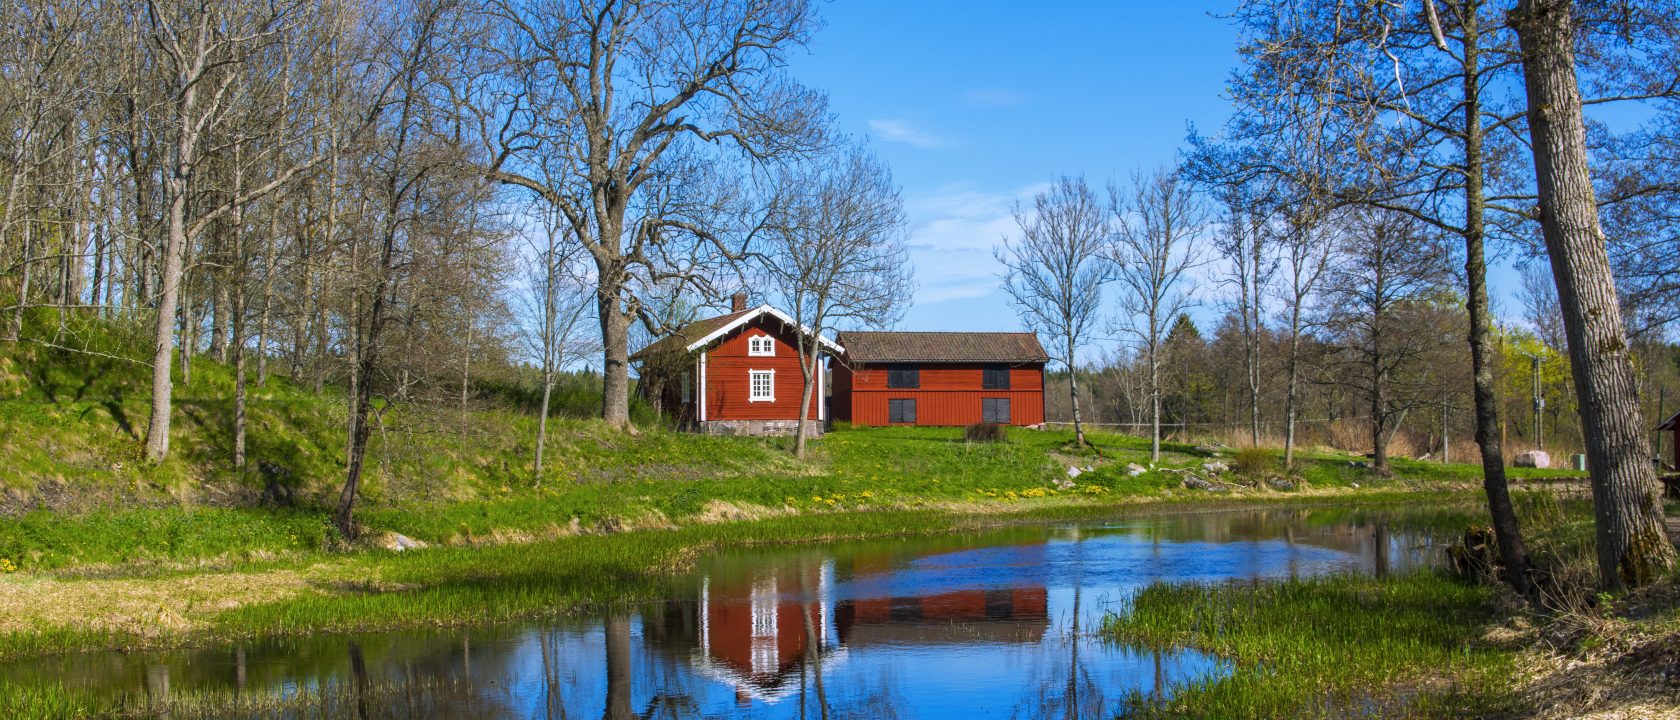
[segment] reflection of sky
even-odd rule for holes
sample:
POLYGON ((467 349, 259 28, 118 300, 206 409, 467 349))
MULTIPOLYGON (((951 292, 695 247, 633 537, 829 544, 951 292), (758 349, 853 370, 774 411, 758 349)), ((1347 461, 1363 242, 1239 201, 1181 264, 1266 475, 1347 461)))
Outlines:
MULTIPOLYGON (((1073 649, 1065 635, 1050 635, 1037 644, 977 643, 931 647, 891 646, 845 651, 845 663, 827 666, 822 683, 830 707, 838 709, 888 705, 902 718, 1036 716, 1035 702, 1042 690, 1062 694, 1073 649)), ((640 622, 632 623, 634 680, 631 706, 639 713, 660 707, 684 709, 676 717, 798 718, 801 700, 797 691, 776 701, 741 703, 733 686, 694 673, 689 665, 643 645, 640 622)), ((558 646, 551 656, 560 681, 553 690, 569 717, 598 715, 607 702, 604 637, 599 625, 586 629, 558 630, 549 637, 558 646)), ((1114 703, 1132 688, 1150 693, 1155 688, 1156 658, 1153 654, 1110 646, 1088 635, 1077 642, 1083 690, 1107 699, 1109 717, 1114 703)), ((547 701, 538 636, 530 632, 497 649, 517 659, 501 669, 507 674, 495 680, 508 691, 507 707, 513 717, 543 717, 547 701)), ((1210 670, 1212 663, 1196 653, 1162 653, 1160 673, 1168 683, 1193 678, 1210 670)), ((1052 593, 1052 615, 1071 606, 1071 591, 1052 593)), ((817 700, 814 677, 806 685, 806 710, 814 714, 817 700)))
MULTIPOLYGON (((821 662, 795 662, 771 687, 759 686, 711 660, 689 631, 706 616, 695 601, 630 617, 630 706, 640 717, 775 718, 816 717, 816 669, 834 717, 1037 717, 1060 709, 1070 691, 1079 697, 1083 716, 1113 716, 1116 702, 1132 691, 1148 693, 1219 670, 1217 664, 1196 652, 1147 653, 1105 644, 1093 636, 1106 612, 1118 611, 1128 594, 1153 581, 1221 581, 1374 571, 1379 547, 1396 573, 1429 563, 1439 554, 1423 535, 1376 531, 1369 523, 1306 523, 1307 514, 1232 514, 1136 520, 1121 525, 1017 529, 972 538, 971 548, 952 550, 951 538, 732 553, 708 564, 707 595, 716 603, 748 602, 741 589, 767 578, 783 578, 773 603, 810 603, 825 647, 821 662), (1043 588, 1046 616, 949 622, 931 618, 855 621, 850 648, 842 645, 836 610, 840 603, 923 598, 967 591, 1031 591, 1043 588), (1018 623, 1024 633, 997 633, 990 623, 1018 623), (670 630, 669 618, 690 630, 670 630)), ((418 678, 455 682, 457 695, 440 694, 446 706, 421 708, 432 717, 598 717, 608 702, 607 626, 598 619, 359 637, 370 677, 395 684, 418 678)), ((122 691, 159 667, 174 675, 174 691, 225 686, 233 674, 231 650, 79 657, 74 670, 48 659, 28 667, 0 665, 0 674, 62 679, 122 691)), ((349 686, 346 638, 325 637, 260 644, 245 652, 251 691, 290 693, 300 687, 349 686)))

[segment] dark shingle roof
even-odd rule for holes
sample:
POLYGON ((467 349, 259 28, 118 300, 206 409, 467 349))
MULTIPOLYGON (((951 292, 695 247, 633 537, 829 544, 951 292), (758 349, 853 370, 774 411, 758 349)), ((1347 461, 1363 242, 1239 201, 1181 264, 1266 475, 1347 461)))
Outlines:
POLYGON ((923 362, 972 362, 1017 363, 1048 362, 1047 355, 1034 334, 1017 332, 882 332, 855 331, 841 333, 838 337, 839 344, 844 346, 847 359, 855 363, 923 362))
POLYGON ((631 356, 631 360, 639 360, 663 354, 685 352, 688 345, 706 336, 742 316, 754 311, 749 309, 715 317, 695 321, 668 335, 650 344, 631 356))

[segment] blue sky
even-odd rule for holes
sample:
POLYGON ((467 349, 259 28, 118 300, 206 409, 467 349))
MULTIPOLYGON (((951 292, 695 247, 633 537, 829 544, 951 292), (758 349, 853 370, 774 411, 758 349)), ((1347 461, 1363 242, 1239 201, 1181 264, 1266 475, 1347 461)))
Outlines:
MULTIPOLYGON (((991 248, 1016 227, 1009 210, 1061 174, 1084 175, 1097 186, 1114 176, 1173 162, 1192 124, 1207 133, 1216 133, 1231 111, 1223 96, 1229 72, 1237 62, 1234 27, 1214 14, 1229 10, 1235 2, 1139 1, 1076 2, 839 0, 822 5, 827 24, 806 52, 792 59, 792 72, 804 82, 827 92, 842 130, 864 138, 889 163, 904 195, 919 291, 900 329, 919 330, 1019 329, 1020 322, 1001 292, 991 248)), ((1497 305, 1512 313, 1516 275, 1503 263, 1492 272, 1497 305)), ((1218 288, 1199 287, 1202 307, 1193 312, 1206 331, 1217 316, 1218 288)))
POLYGON ((1173 162, 1190 124, 1214 131, 1230 113, 1221 91, 1236 60, 1232 28, 1209 12, 1229 5, 1188 2, 1068 2, 1064 3, 840 0, 822 6, 827 25, 791 68, 803 82, 827 91, 842 130, 865 139, 891 166, 904 195, 919 291, 902 327, 915 330, 976 330, 1020 327, 999 289, 991 248, 1016 227, 1009 209, 1061 174, 1084 175, 1098 186, 1112 175, 1173 162))

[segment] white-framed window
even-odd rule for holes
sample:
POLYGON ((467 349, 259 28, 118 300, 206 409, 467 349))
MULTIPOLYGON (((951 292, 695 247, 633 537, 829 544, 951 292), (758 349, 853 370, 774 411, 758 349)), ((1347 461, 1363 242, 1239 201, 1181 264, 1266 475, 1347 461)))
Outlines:
POLYGON ((692 397, 691 393, 692 387, 690 374, 685 372, 681 375, 680 382, 680 394, 682 402, 688 402, 692 401, 692 397))
POLYGON ((774 370, 749 370, 750 387, 749 402, 775 402, 774 370))
POLYGON ((748 352, 750 356, 775 356, 775 342, 772 337, 765 335, 756 335, 749 337, 748 341, 749 345, 748 352))

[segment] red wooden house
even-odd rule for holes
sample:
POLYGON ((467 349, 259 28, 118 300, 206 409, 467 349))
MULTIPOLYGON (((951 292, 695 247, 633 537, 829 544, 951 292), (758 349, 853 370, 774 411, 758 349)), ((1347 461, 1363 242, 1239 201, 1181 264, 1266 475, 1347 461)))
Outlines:
MULTIPOLYGON (((707 434, 736 435, 792 434, 797 430, 803 383, 797 342, 809 332, 784 313, 768 305, 747 309, 745 294, 737 294, 730 314, 698 320, 651 344, 630 358, 639 364, 640 391, 683 426, 707 434)), ((819 374, 810 403, 808 433, 820 435, 826 418, 823 385, 819 374)), ((839 349, 834 342, 822 338, 818 344, 826 355, 839 349)))
POLYGON ((1009 332, 844 332, 836 340, 843 349, 832 369, 834 419, 864 426, 895 425, 963 426, 982 421, 1024 426, 1040 425, 1045 421, 1044 370, 1048 357, 1034 334, 1009 332))

